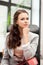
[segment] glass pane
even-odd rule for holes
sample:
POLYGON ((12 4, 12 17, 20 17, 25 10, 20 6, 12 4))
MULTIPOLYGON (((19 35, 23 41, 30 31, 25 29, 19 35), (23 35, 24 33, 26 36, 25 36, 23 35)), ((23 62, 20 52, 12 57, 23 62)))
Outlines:
POLYGON ((39 26, 39 9, 40 11, 39 6, 39 1, 41 0, 33 0, 32 3, 32 24, 34 24, 38 26, 39 26))
POLYGON ((38 26, 39 28, 39 11, 33 11, 32 15, 33 13, 32 18, 32 24, 34 24, 38 26))
POLYGON ((4 45, 5 41, 4 43, 5 40, 5 38, 4 40, 7 28, 7 16, 8 8, 5 6, 0 5, 0 50, 1 52, 4 47, 4 45))
POLYGON ((31 18, 31 10, 23 8, 22 8, 11 6, 11 25, 13 22, 13 16, 16 11, 16 10, 21 9, 25 9, 29 14, 29 22, 31 18))
POLYGON ((1 31, 0 29, 0 35, 7 33, 6 32, 6 28, 7 18, 7 14, 8 10, 6 6, 1 6, 0 4, 0 27, 1 31))
POLYGON ((21 2, 21 6, 22 5, 26 6, 31 7, 31 0, 24 0, 21 2))
POLYGON ((12 3, 14 3, 26 6, 30 7, 31 5, 31 0, 11 0, 12 3))
POLYGON ((0 0, 3 1, 9 2, 9 0, 0 0))

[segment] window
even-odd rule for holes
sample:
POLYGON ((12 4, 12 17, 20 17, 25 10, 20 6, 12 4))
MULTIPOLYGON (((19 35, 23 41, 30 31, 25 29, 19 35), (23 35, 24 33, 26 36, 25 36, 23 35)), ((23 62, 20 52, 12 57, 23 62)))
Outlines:
POLYGON ((40 0, 33 0, 32 3, 32 24, 34 24, 38 26, 39 28, 39 8, 40 0))
POLYGON ((5 40, 5 36, 7 28, 7 16, 8 10, 7 6, 0 5, 0 52, 2 52, 3 47, 4 49, 5 40))
POLYGON ((31 0, 11 0, 12 3, 18 4, 26 6, 31 7, 31 0))
POLYGON ((0 35, 2 35, 6 33, 7 21, 7 16, 8 10, 7 6, 0 5, 0 35))

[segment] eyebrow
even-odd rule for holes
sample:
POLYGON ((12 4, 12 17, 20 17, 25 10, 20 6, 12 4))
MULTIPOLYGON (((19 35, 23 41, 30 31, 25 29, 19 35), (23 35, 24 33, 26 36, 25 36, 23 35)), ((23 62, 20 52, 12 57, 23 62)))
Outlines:
MULTIPOLYGON (((25 17, 21 17, 21 18, 25 18, 25 17)), ((28 17, 26 17, 26 18, 30 18, 28 17)))

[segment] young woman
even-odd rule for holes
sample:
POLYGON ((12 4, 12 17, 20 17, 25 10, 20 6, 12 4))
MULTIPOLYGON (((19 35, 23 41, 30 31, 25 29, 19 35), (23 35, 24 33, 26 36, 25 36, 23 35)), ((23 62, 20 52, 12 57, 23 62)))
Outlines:
POLYGON ((30 33, 29 24, 30 24, 29 21, 29 13, 28 15, 27 11, 23 10, 17 10, 14 15, 13 24, 11 27, 9 34, 7 35, 5 47, 2 60, 1 63, 1 65, 16 65, 20 62, 24 61, 24 58, 26 60, 31 58, 34 57, 35 54, 37 49, 38 43, 38 35, 31 32, 30 33))

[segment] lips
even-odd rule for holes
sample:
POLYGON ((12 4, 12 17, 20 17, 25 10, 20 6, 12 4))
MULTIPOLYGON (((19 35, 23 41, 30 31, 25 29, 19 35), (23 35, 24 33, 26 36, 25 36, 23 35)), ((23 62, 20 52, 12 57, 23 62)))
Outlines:
POLYGON ((26 26, 29 24, 24 24, 26 26))

